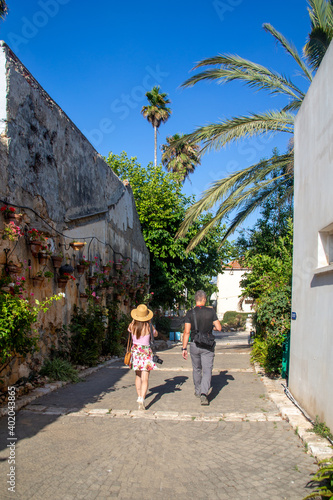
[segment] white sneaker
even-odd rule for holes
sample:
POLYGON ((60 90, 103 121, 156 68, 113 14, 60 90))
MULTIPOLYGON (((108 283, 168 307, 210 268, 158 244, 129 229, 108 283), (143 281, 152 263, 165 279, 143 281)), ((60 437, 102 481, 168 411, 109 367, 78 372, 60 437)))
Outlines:
POLYGON ((145 405, 143 399, 138 403, 138 410, 145 410, 145 405))
POLYGON ((137 403, 139 403, 143 401, 143 398, 139 396, 137 399, 137 403))

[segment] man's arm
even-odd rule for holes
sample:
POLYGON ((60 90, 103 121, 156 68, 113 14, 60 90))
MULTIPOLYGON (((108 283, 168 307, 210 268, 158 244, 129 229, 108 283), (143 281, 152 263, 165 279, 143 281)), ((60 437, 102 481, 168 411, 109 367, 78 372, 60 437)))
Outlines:
POLYGON ((191 323, 185 323, 184 331, 183 336, 183 340, 182 355, 185 360, 187 360, 187 354, 188 354, 187 350, 187 346, 189 339, 191 328, 191 323))
POLYGON ((214 328, 215 330, 220 331, 222 330, 222 328, 219 320, 217 320, 213 322, 214 328))

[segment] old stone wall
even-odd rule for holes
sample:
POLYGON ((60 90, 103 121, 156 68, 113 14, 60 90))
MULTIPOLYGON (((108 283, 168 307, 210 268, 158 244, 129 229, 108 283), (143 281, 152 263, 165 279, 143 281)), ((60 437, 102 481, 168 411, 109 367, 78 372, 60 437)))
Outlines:
MULTIPOLYGON (((0 268, 3 277, 8 274, 8 262, 20 266, 20 274, 12 274, 13 281, 25 278, 25 297, 42 299, 64 290, 59 287, 59 271, 53 267, 51 257, 46 264, 41 264, 38 255, 33 255, 29 239, 29 230, 35 228, 47 237, 46 245, 50 253, 62 255, 62 265, 71 265, 75 281, 70 280, 64 289, 65 298, 53 304, 47 313, 41 315, 38 324, 41 350, 38 355, 41 359, 48 354, 50 345, 56 341, 58 328, 69 322, 75 305, 84 305, 79 296, 88 286, 88 275, 105 265, 123 259, 127 269, 142 275, 149 272, 149 256, 142 234, 133 196, 130 186, 120 181, 103 159, 63 111, 50 97, 21 63, 5 43, 0 42, 0 206, 11 205, 23 216, 16 223, 24 234, 15 241, 0 238, 0 268), (44 280, 41 286, 36 286, 32 279, 37 273, 46 271, 54 272, 54 277, 44 280), (83 256, 94 263, 81 275, 77 274, 76 265, 83 256), (70 244, 75 239, 86 243, 82 250, 73 250, 70 244)), ((0 373, 8 384, 28 374, 30 368, 26 361, 15 358, 7 370, 0 373)), ((1 214, 0 219, 0 229, 2 235, 8 221, 1 214)), ((121 302, 122 309, 126 311, 128 307, 121 302)), ((110 274, 117 274, 113 266, 110 274)))

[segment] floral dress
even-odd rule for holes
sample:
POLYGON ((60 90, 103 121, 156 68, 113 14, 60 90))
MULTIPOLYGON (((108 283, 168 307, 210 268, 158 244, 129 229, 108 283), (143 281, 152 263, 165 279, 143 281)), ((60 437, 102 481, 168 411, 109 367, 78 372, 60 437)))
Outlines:
MULTIPOLYGON (((132 355, 130 368, 136 371, 148 371, 152 370, 157 369, 156 365, 153 361, 153 354, 150 345, 146 345, 149 343, 150 331, 147 329, 149 333, 143 336, 138 339, 132 335, 133 342, 138 342, 142 341, 142 343, 133 343, 131 350, 132 355)), ((131 324, 127 330, 132 333, 131 330, 131 324)))

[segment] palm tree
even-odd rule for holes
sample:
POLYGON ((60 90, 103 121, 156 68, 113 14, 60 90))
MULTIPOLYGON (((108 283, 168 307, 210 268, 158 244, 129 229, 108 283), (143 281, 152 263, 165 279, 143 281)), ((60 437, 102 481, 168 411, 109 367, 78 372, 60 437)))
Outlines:
MULTIPOLYGON (((281 94, 286 97, 285 105, 280 109, 234 117, 220 122, 197 128, 194 132, 185 136, 190 143, 202 143, 201 154, 212 149, 217 150, 230 143, 243 139, 263 134, 269 134, 282 132, 293 135, 295 114, 300 107, 306 94, 288 78, 263 66, 242 58, 237 55, 219 55, 199 62, 194 68, 210 67, 186 80, 182 87, 190 87, 201 81, 216 80, 222 83, 233 81, 241 81, 252 88, 268 92, 273 95, 281 94)), ((285 187, 281 203, 293 195, 293 142, 289 141, 290 146, 285 154, 277 155, 246 168, 217 181, 203 193, 201 198, 187 210, 185 218, 176 236, 183 237, 195 220, 205 211, 217 206, 215 215, 190 242, 188 250, 193 249, 204 237, 210 229, 224 217, 237 210, 236 215, 230 223, 223 240, 227 238, 246 217, 272 195, 278 186, 285 187)), ((310 85, 312 78, 311 70, 292 44, 269 24, 263 26, 296 62, 302 74, 310 85)), ((324 8, 324 4, 328 6, 332 15, 333 11, 332 1, 327 4, 327 0, 310 0, 310 16, 324 8)), ((308 56, 311 64, 313 60, 310 52, 308 56)), ((326 32, 330 36, 329 27, 326 32)))
POLYGON ((5 0, 0 0, 0 19, 4 19, 7 13, 8 9, 7 5, 5 0))
POLYGON ((149 105, 142 108, 141 112, 146 119, 153 125, 154 129, 154 165, 157 166, 157 130, 162 122, 165 123, 168 119, 171 113, 171 109, 165 106, 170 103, 166 93, 160 93, 160 86, 155 86, 152 90, 147 92, 146 95, 149 105))
POLYGON ((176 135, 166 138, 167 144, 161 146, 162 152, 162 163, 168 171, 176 174, 179 181, 184 183, 189 174, 193 173, 197 165, 200 165, 199 152, 199 146, 195 144, 190 144, 183 135, 175 134, 176 135))
POLYGON ((317 70, 324 55, 333 37, 333 0, 326 1, 326 0, 319 1, 309 0, 310 7, 308 9, 311 22, 311 31, 308 37, 308 40, 303 50, 308 62, 313 69, 317 70))

